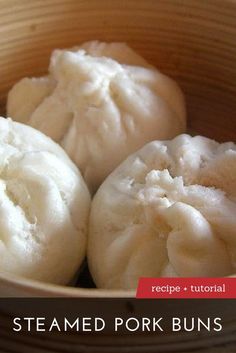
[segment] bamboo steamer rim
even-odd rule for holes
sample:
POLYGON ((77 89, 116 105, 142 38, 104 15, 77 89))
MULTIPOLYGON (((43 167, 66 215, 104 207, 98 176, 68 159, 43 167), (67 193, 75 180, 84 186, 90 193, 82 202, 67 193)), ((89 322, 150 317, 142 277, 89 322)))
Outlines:
MULTIPOLYGON (((134 298, 136 294, 136 290, 103 289, 93 288, 89 288, 66 286, 58 285, 39 281, 28 279, 23 277, 5 273, 6 274, 0 273, 0 298, 1 296, 1 287, 4 286, 8 287, 9 285, 13 290, 20 291, 26 297, 60 297, 97 298, 134 298)), ((227 278, 236 278, 236 274, 232 274, 232 275, 224 277, 227 278)), ((15 296, 13 291, 12 296, 15 296)))
MULTIPOLYGON (((23 293, 27 297, 42 297, 46 296, 55 297, 86 297, 86 298, 90 297, 107 298, 111 297, 120 298, 128 298, 135 297, 135 291, 131 290, 121 290, 90 288, 86 288, 66 286, 59 285, 37 281, 35 280, 27 279, 23 277, 5 273, 6 274, 0 273, 0 298, 1 296, 1 286, 10 286, 14 290, 14 289, 23 293)), ((14 292, 13 293, 14 297, 14 292)))

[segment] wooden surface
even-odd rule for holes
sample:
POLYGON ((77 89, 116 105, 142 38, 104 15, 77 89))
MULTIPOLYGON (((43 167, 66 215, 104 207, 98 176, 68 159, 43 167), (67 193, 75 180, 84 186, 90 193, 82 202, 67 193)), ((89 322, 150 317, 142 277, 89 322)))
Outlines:
MULTIPOLYGON (((183 89, 187 98, 189 128, 196 132, 216 139, 220 141, 235 140, 236 134, 236 46, 235 42, 236 34, 236 1, 228 0, 88 0, 0 0, 0 109, 4 113, 5 99, 8 90, 20 77, 40 75, 47 71, 51 49, 69 47, 87 40, 97 39, 108 41, 125 41, 163 71, 177 80, 183 89)), ((30 294, 47 295, 51 294, 81 296, 125 295, 123 293, 92 290, 66 289, 49 286, 30 284, 26 281, 14 281, 15 295, 24 295, 29 288, 30 294)), ((11 289, 11 281, 4 279, 1 286, 2 292, 8 294, 11 289)))
POLYGON ((180 300, 164 301, 124 300, 99 301, 96 299, 90 302, 72 301, 60 300, 55 304, 55 299, 47 304, 41 300, 25 303, 19 300, 8 300, 0 301, 0 353, 4 347, 7 352, 28 353, 45 352, 66 353, 64 352, 77 353, 176 353, 202 352, 215 353, 235 353, 236 341, 236 322, 231 320, 232 312, 236 314, 236 307, 232 307, 232 301, 226 303, 221 300, 215 301, 188 301, 180 300), (23 330, 20 334, 13 331, 12 317, 45 317, 45 310, 49 319, 47 327, 49 328, 53 318, 67 317, 70 321, 72 311, 80 317, 103 317, 108 325, 109 319, 112 322, 116 316, 124 318, 129 317, 165 317, 162 325, 164 332, 130 332, 124 330, 115 335, 114 329, 108 329, 101 334, 77 332, 73 330, 65 332, 55 330, 35 333, 34 327, 30 333, 23 330), (216 317, 216 311, 224 323, 224 330, 217 333, 211 330, 210 334, 207 330, 185 332, 171 332, 169 323, 173 316, 192 318, 199 316, 204 320, 207 316, 216 317))

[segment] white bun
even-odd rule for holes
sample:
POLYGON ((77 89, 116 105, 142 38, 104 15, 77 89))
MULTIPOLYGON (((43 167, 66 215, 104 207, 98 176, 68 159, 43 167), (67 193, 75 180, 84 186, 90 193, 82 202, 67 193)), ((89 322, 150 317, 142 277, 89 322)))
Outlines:
POLYGON ((32 279, 59 284, 66 284, 70 282, 84 260, 87 240, 87 224, 90 205, 90 196, 87 188, 77 168, 70 160, 60 146, 38 131, 28 126, 14 122, 9 119, 0 118, 0 227, 1 231, 0 244, 0 271, 11 273, 32 279))
POLYGON ((199 136, 193 138, 188 135, 181 135, 170 141, 156 141, 149 143, 122 163, 104 182, 93 199, 90 220, 90 226, 88 252, 89 267, 96 284, 101 288, 136 288, 139 277, 181 276, 182 277, 223 276, 235 273, 236 265, 236 145, 229 143, 220 144, 212 140, 199 136))
POLYGON ((96 41, 87 43, 69 50, 56 50, 52 53, 48 77, 39 79, 24 79, 17 83, 8 94, 7 114, 17 121, 24 121, 59 142, 79 168, 91 190, 95 191, 109 173, 125 158, 146 143, 154 139, 165 139, 172 138, 185 130, 186 117, 184 100, 182 92, 175 82, 154 68, 124 43, 100 43, 96 41))

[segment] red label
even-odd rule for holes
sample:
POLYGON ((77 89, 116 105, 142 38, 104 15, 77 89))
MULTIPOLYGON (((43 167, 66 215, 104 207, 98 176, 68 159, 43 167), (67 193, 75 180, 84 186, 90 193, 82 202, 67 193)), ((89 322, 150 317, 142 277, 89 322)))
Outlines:
POLYGON ((216 299, 225 298, 236 298, 236 278, 229 278, 223 277, 225 278, 140 278, 136 294, 136 298, 169 298, 167 299, 176 298, 218 298, 216 299))

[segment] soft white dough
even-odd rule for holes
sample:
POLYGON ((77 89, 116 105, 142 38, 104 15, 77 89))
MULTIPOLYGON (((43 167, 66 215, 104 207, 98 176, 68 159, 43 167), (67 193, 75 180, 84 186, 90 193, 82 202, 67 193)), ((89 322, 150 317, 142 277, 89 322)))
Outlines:
POLYGON ((116 288, 129 289, 137 287, 139 277, 154 277, 177 276, 186 277, 223 276, 235 273, 236 265, 236 145, 232 143, 226 143, 220 144, 207 138, 198 136, 181 135, 170 141, 154 141, 147 144, 137 152, 129 157, 106 179, 97 192, 93 200, 90 216, 90 224, 88 248, 88 258, 90 270, 97 286, 101 288, 116 288))
POLYGON ((161 73, 153 67, 124 43, 102 43, 95 41, 85 43, 79 47, 65 50, 54 50, 51 57, 48 77, 37 79, 23 79, 13 87, 8 96, 7 111, 9 116, 18 121, 23 121, 46 134, 62 145, 65 150, 80 169, 90 189, 94 192, 105 178, 121 161, 146 143, 154 139, 165 139, 172 138, 185 130, 186 120, 185 104, 183 95, 179 87, 173 80, 161 73))
POLYGON ((125 43, 121 42, 112 42, 110 43, 102 42, 96 41, 91 41, 83 43, 82 45, 78 46, 72 48, 73 51, 77 51, 81 49, 85 50, 86 53, 94 57, 105 57, 110 58, 122 64, 135 66, 148 67, 152 66, 141 56, 132 49, 125 43))
POLYGON ((7 104, 7 110, 8 116, 12 117, 16 117, 16 120, 23 123, 27 123, 35 109, 44 99, 46 97, 51 94, 55 86, 53 79, 48 77, 42 77, 40 78, 24 78, 17 82, 14 86, 10 91, 8 95, 7 104))
POLYGON ((70 282, 80 267, 85 257, 87 238, 87 230, 90 205, 90 195, 81 175, 77 168, 71 161, 61 147, 45 135, 28 126, 15 122, 10 119, 0 118, 0 271, 26 277, 32 279, 58 284, 66 284, 70 282))

